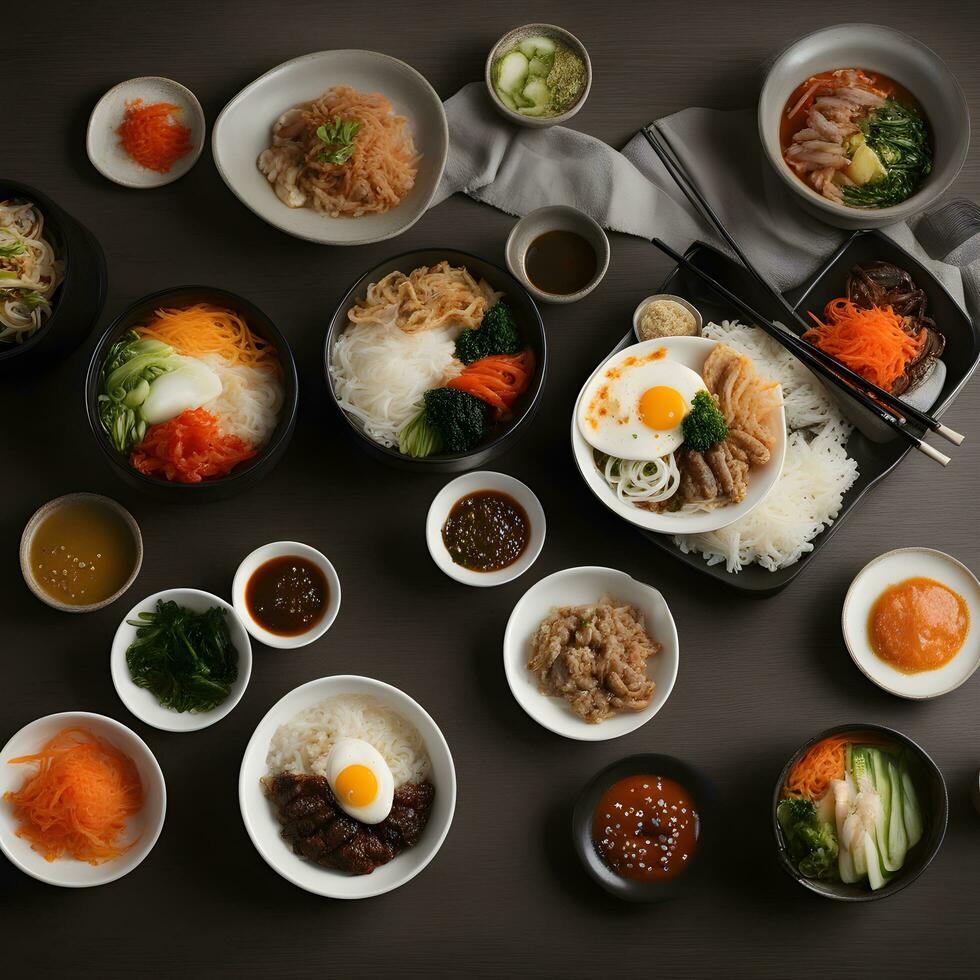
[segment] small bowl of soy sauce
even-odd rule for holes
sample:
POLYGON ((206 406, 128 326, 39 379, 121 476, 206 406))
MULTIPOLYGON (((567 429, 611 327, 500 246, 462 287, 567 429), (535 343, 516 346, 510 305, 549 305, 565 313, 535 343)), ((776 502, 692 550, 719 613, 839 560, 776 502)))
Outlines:
POLYGON ((536 209, 517 222, 509 235, 505 249, 507 267, 537 301, 560 304, 576 302, 591 293, 602 280, 609 266, 610 248, 608 238, 600 225, 585 213, 571 206, 557 205, 536 209))
POLYGON ((281 649, 294 649, 308 645, 323 636, 333 623, 339 611, 341 599, 340 579, 332 563, 318 550, 301 542, 281 541, 265 545, 251 552, 239 565, 232 587, 234 609, 253 638, 269 647, 281 649))

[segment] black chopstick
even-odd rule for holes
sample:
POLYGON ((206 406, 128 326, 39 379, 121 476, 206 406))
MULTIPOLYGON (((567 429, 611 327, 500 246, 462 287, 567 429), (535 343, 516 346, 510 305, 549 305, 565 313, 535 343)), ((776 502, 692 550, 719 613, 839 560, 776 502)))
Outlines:
POLYGON ((809 345, 781 329, 707 273, 659 239, 653 238, 652 243, 681 266, 697 276, 737 309, 753 323, 791 352, 813 372, 845 393, 873 413, 884 423, 907 439, 923 454, 945 466, 949 464, 950 458, 927 443, 881 408, 872 398, 857 390, 834 370, 815 357, 809 345))
MULTIPOLYGON (((729 246, 742 264, 804 331, 810 326, 781 293, 747 257, 673 152, 664 136, 654 127, 644 127, 641 131, 669 174, 696 210, 703 215, 729 246)), ((866 394, 870 394, 894 416, 901 421, 909 419, 935 432, 953 444, 960 445, 965 437, 928 414, 906 404, 896 396, 872 383, 817 347, 812 347, 811 352, 837 374, 861 389, 866 394)))

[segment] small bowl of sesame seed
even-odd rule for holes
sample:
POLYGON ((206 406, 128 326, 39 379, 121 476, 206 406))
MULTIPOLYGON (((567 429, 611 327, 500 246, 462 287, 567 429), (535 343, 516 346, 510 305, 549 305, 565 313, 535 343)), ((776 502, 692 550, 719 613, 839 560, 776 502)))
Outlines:
POLYGON ((107 606, 124 594, 137 578, 142 565, 143 547, 139 526, 129 511, 113 499, 94 493, 81 492, 67 494, 46 503, 33 514, 23 531, 20 544, 20 564, 25 583, 42 602, 60 611, 76 613, 96 611, 107 606))

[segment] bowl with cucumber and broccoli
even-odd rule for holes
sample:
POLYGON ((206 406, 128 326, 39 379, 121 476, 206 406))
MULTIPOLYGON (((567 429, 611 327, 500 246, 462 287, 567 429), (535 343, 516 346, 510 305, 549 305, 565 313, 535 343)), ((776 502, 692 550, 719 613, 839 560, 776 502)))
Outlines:
POLYGON ((772 818, 780 866, 799 884, 824 898, 852 902, 871 901, 892 895, 913 882, 930 865, 943 840, 948 817, 948 798, 943 774, 926 752, 914 741, 896 730, 874 725, 840 725, 821 733, 796 750, 781 772, 773 795, 772 818))

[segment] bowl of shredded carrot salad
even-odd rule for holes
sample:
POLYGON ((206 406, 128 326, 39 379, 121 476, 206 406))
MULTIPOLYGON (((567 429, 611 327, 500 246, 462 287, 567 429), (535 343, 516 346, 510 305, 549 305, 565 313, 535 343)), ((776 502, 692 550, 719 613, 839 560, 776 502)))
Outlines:
POLYGON ((85 887, 106 884, 130 872, 146 858, 161 833, 166 811, 166 789, 163 774, 150 749, 137 734, 112 718, 87 712, 75 711, 50 715, 31 722, 11 737, 0 754, 0 849, 16 867, 41 881, 64 887, 85 887))
POLYGON ((119 83, 107 92, 93 108, 87 131, 86 148, 90 161, 97 170, 114 183, 134 189, 148 189, 165 185, 185 175, 196 163, 202 150, 206 133, 206 122, 200 103, 191 91, 176 81, 158 76, 144 76, 119 83))

